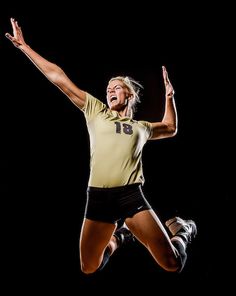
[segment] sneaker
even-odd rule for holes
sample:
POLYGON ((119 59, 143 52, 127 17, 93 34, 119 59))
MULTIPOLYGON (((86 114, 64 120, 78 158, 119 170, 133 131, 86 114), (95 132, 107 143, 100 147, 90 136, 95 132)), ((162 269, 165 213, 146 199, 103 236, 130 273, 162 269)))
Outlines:
POLYGON ((195 222, 191 220, 184 220, 179 217, 175 217, 165 222, 165 226, 166 225, 173 236, 180 236, 187 242, 185 243, 190 243, 193 237, 194 238, 196 236, 197 232, 197 228, 195 222))
POLYGON ((125 225, 121 227, 115 231, 114 236, 116 237, 118 244, 119 248, 121 245, 125 245, 131 242, 134 242, 135 240, 134 236, 130 231, 126 225, 124 224, 125 225))

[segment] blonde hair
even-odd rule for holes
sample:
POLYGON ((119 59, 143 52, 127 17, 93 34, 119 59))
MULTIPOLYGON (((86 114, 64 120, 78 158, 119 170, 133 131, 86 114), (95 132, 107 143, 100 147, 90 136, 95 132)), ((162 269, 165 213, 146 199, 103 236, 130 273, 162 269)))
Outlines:
POLYGON ((124 83, 124 84, 128 89, 132 95, 133 96, 132 100, 130 100, 131 105, 130 106, 132 115, 132 117, 136 110, 137 103, 140 103, 140 92, 143 87, 139 82, 135 80, 131 77, 127 76, 118 76, 111 78, 108 83, 108 85, 111 81, 118 80, 124 83))

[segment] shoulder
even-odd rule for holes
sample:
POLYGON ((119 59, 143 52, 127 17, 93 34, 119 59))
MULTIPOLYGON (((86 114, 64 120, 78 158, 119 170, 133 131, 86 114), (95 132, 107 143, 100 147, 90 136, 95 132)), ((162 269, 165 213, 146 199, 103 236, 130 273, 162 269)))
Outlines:
POLYGON ((151 122, 143 120, 138 120, 137 123, 143 126, 144 126, 149 129, 152 129, 152 125, 151 122))
POLYGON ((107 107, 102 101, 90 94, 91 93, 86 92, 86 99, 85 104, 82 110, 84 112, 85 116, 89 117, 100 112, 105 109, 107 109, 107 107))
POLYGON ((153 127, 152 126, 151 122, 143 120, 138 120, 137 123, 144 128, 148 135, 148 138, 151 138, 152 134, 153 127))

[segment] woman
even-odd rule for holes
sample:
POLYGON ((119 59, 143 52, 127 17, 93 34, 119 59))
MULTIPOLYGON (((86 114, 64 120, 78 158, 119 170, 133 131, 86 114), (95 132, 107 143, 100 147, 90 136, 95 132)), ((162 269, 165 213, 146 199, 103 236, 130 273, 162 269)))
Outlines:
POLYGON ((11 17, 13 35, 6 33, 6 37, 31 60, 36 67, 74 103, 84 114, 90 138, 90 174, 88 184, 86 209, 80 237, 80 256, 81 268, 84 273, 90 274, 103 268, 114 251, 120 246, 136 238, 145 246, 159 265, 167 271, 180 272, 183 268, 187 259, 186 248, 198 231, 193 220, 184 220, 178 217, 174 217, 165 223, 171 233, 171 237, 144 196, 142 190, 144 179, 142 165, 142 150, 147 140, 155 140, 175 136, 177 131, 177 115, 174 97, 174 90, 165 67, 162 68, 165 87, 165 111, 162 121, 158 122, 136 121, 133 117, 136 105, 139 100, 139 92, 141 85, 132 78, 120 76, 112 78, 107 85, 106 95, 108 107, 89 93, 78 88, 69 78, 61 68, 45 59, 26 44, 22 31, 17 22, 11 17), (124 227, 116 229, 119 221, 125 221, 124 227))

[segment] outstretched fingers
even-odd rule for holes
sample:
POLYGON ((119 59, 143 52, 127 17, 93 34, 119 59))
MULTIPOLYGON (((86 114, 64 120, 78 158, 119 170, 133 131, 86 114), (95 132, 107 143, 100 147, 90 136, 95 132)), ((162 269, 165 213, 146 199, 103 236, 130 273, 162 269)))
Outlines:
POLYGON ((17 47, 18 47, 24 43, 25 43, 24 40, 21 28, 20 27, 18 24, 18 22, 13 18, 10 19, 13 31, 13 35, 9 34, 11 33, 6 33, 5 36, 17 47))

